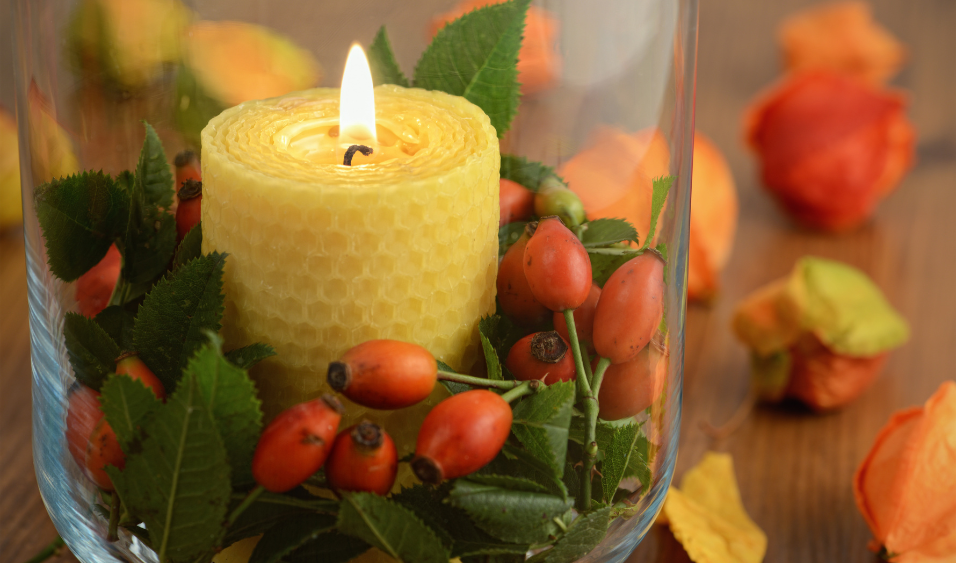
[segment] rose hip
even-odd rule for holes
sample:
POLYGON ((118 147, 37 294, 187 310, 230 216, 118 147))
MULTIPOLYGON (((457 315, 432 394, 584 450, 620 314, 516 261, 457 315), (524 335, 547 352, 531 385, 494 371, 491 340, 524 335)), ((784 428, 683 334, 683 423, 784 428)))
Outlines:
POLYGON ((100 410, 99 398, 101 393, 76 382, 68 391, 68 409, 66 419, 66 440, 69 452, 80 467, 85 467, 86 453, 92 433, 98 422, 104 417, 104 413, 100 410))
POLYGON ((121 266, 121 255, 115 244, 110 246, 106 254, 101 261, 88 271, 79 277, 76 282, 75 299, 77 303, 79 312, 83 315, 91 318, 95 316, 108 306, 110 300, 120 274, 121 266))
POLYGON ((176 155, 174 160, 175 170, 175 187, 178 191, 187 180, 201 181, 201 168, 198 156, 193 151, 187 150, 176 155))
POLYGON ((531 236, 527 228, 521 236, 508 250, 503 257, 499 267, 496 283, 498 300, 504 313, 520 324, 527 327, 534 327, 543 324, 550 313, 549 309, 543 305, 534 297, 524 271, 524 255, 526 246, 531 236))
POLYGON ((260 437, 252 461, 252 473, 257 483, 272 492, 286 492, 300 484, 322 467, 332 447, 343 409, 340 402, 329 394, 320 398, 293 406, 279 414, 265 429, 260 437))
POLYGON ((620 364, 634 359, 655 334, 663 315, 664 284, 662 259, 654 252, 645 253, 625 263, 612 274, 604 286, 594 314, 593 345, 598 355, 610 359, 613 364, 620 364))
POLYGON ((340 361, 330 363, 327 378, 329 384, 333 389, 342 393, 351 400, 363 406, 376 409, 398 409, 416 404, 430 395, 437 381, 437 362, 430 352, 421 346, 400 341, 383 339, 367 341, 352 348, 343 355, 340 361))
POLYGON ((200 222, 201 217, 202 184, 199 180, 187 179, 179 190, 177 194, 179 202, 176 212, 177 241, 181 241, 185 237, 188 232, 200 222))
POLYGON ((378 425, 368 421, 364 421, 340 432, 336 438, 325 467, 325 474, 329 484, 335 489, 341 491, 362 491, 371 492, 384 496, 390 491, 395 480, 398 466, 398 455, 393 441, 378 425))
POLYGON ((117 359, 116 366, 116 374, 121 375, 125 375, 134 380, 139 381, 153 392, 156 397, 161 400, 165 400, 166 396, 164 386, 158 378, 146 365, 138 356, 134 351, 121 356, 117 359))
POLYGON ((423 422, 417 438, 416 456, 412 463, 413 472, 425 483, 437 484, 446 479, 452 479, 473 473, 491 461, 502 448, 510 433, 513 416, 510 405, 496 393, 485 390, 472 390, 455 395, 443 401, 430 411, 423 422))
POLYGON ((533 192, 514 181, 502 178, 500 182, 499 198, 500 212, 499 227, 513 222, 527 220, 533 215, 534 211, 535 196, 533 192))
POLYGON ((592 283, 592 273, 590 261, 586 250, 576 236, 556 217, 546 217, 539 221, 533 229, 533 233, 525 248, 523 269, 534 297, 547 308, 553 311, 562 311, 579 307, 588 297, 592 283))
POLYGON ((537 193, 534 194, 534 212, 540 217, 557 216, 568 226, 575 227, 584 222, 587 218, 584 206, 578 195, 569 189, 563 182, 552 176, 543 181, 537 193))
POLYGON ((612 421, 634 416, 651 406, 662 392, 667 372, 667 363, 664 356, 652 345, 644 348, 634 359, 624 363, 610 365, 605 372, 598 398, 600 408, 599 415, 602 419, 612 421))
MULTIPOLYGON (((575 309, 573 314, 575 323, 576 332, 580 341, 588 343, 590 348, 593 337, 594 313, 601 294, 601 288, 595 284, 592 283, 587 299, 579 307, 575 309)), ((570 340, 565 317, 562 312, 553 312, 553 319, 554 328, 566 342, 570 340)))
POLYGON ((547 385, 560 381, 569 381, 575 378, 575 366, 573 355, 569 353, 567 344, 556 331, 536 333, 526 336, 513 345, 506 360, 506 366, 518 380, 541 380, 547 385))
POLYGON ((125 466, 125 456, 120 446, 115 433, 105 418, 101 418, 90 435, 85 457, 85 466, 87 475, 95 484, 105 490, 112 491, 114 487, 109 476, 105 470, 106 466, 111 465, 123 470, 125 466))

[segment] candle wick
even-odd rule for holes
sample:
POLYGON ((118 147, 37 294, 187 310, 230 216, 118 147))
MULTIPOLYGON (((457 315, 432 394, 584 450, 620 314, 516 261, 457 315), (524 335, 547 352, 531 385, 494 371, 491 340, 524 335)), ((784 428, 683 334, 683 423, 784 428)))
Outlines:
POLYGON ((373 148, 363 145, 351 145, 345 153, 344 157, 343 164, 347 166, 351 166, 353 157, 356 152, 361 152, 365 156, 370 156, 373 152, 373 148))

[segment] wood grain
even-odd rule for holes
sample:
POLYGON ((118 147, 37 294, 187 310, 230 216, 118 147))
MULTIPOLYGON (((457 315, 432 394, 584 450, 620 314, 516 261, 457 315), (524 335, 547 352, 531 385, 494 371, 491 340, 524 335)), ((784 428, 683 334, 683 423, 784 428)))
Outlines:
MULTIPOLYGON (((910 63, 894 83, 910 92, 910 113, 919 133, 918 163, 895 193, 883 202, 874 221, 854 233, 834 238, 795 229, 760 189, 753 160, 743 148, 740 116, 750 98, 779 75, 779 57, 772 29, 785 14, 811 3, 806 1, 704 0, 701 7, 697 97, 697 125, 723 149, 736 177, 741 203, 741 219, 732 259, 722 278, 722 294, 710 308, 692 306, 688 312, 683 424, 677 477, 709 448, 732 453, 745 507, 770 538, 766 562, 822 562, 875 563, 865 546, 870 535, 853 502, 849 479, 880 428, 893 410, 922 402, 945 380, 956 377, 956 172, 956 4, 948 0, 874 1, 876 16, 910 47, 910 63), (727 419, 747 393, 749 375, 745 350, 737 344, 727 328, 734 303, 757 287, 788 272, 795 260, 806 253, 843 260, 866 271, 884 290, 892 303, 912 322, 913 336, 909 344, 892 354, 883 375, 858 401, 836 413, 817 416, 797 407, 758 408, 737 433, 714 445, 697 429, 700 421, 720 422, 727 419)), ((30 370, 23 246, 18 235, 0 236, 0 469, 0 560, 23 562, 56 535, 38 495, 30 451, 30 370)), ((631 562, 689 561, 667 529, 654 528, 632 557, 631 562)), ((76 561, 68 553, 54 561, 76 561)))

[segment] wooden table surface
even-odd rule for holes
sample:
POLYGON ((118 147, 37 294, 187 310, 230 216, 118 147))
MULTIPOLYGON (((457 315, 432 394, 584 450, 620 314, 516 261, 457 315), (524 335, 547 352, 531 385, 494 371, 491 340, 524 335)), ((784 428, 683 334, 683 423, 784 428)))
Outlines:
MULTIPOLYGON (((711 307, 691 306, 688 312, 683 423, 677 476, 695 463, 708 448, 732 453, 745 507, 770 538, 766 562, 876 562, 865 546, 871 536, 851 497, 851 477, 877 432, 894 410, 926 401, 943 380, 956 378, 956 144, 956 4, 951 0, 875 1, 875 15, 909 46, 911 59, 894 84, 910 91, 910 115, 918 130, 918 162, 897 191, 882 203, 874 221, 852 234, 834 237, 804 232, 793 227, 759 188, 754 162, 741 143, 740 113, 754 94, 778 76, 779 55, 772 32, 782 16, 809 3, 803 0, 704 0, 701 9, 696 124, 724 150, 736 178, 741 204, 741 219, 732 258, 722 277, 722 294, 711 307), (796 407, 758 408, 735 434, 715 445, 697 428, 701 421, 720 422, 728 418, 748 392, 747 352, 732 338, 728 325, 734 303, 757 287, 788 272, 797 258, 808 253, 843 260, 868 272, 913 326, 911 342, 892 354, 881 378, 853 404, 834 414, 816 415, 796 407)), ((0 514, 0 561, 23 562, 56 536, 38 493, 31 458, 29 341, 22 238, 10 234, 0 237, 0 514)), ((687 558, 668 531, 656 527, 629 561, 683 561, 687 558)), ((53 561, 76 561, 68 552, 53 561)))

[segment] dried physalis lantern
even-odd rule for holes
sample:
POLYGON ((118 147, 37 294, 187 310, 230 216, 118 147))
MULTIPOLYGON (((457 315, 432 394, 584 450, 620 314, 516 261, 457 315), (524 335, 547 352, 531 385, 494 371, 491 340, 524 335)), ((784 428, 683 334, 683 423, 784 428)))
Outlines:
POLYGON ((874 20, 870 5, 862 1, 847 1, 818 5, 791 15, 782 22, 779 28, 778 37, 787 70, 796 71, 827 69, 875 84, 884 83, 898 72, 905 59, 905 48, 893 35, 874 20))
POLYGON ((874 87, 833 72, 816 71, 788 76, 752 104, 745 119, 746 136, 751 147, 759 159, 763 184, 792 218, 806 227, 833 232, 847 231, 860 225, 872 215, 878 202, 892 191, 912 164, 916 134, 905 115, 906 100, 902 94, 874 87))
POLYGON ((689 243, 689 261, 687 285, 688 298, 694 300, 707 300, 713 297, 718 287, 718 276, 729 258, 737 225, 738 203, 735 185, 729 166, 717 146, 700 132, 696 132, 694 140, 691 213, 689 243))
POLYGON ((763 400, 777 401, 787 397, 798 399, 816 411, 839 407, 853 400, 869 386, 882 367, 890 350, 903 344, 909 337, 908 325, 886 300, 879 288, 862 272, 843 263, 812 257, 805 257, 798 261, 789 277, 774 282, 756 291, 738 304, 733 320, 733 331, 751 351, 754 386, 763 400))
POLYGON ((853 485, 856 502, 875 538, 870 547, 894 563, 939 563, 956 561, 956 382, 945 381, 923 407, 914 407, 895 413, 877 436, 871 450, 856 472, 853 485))

